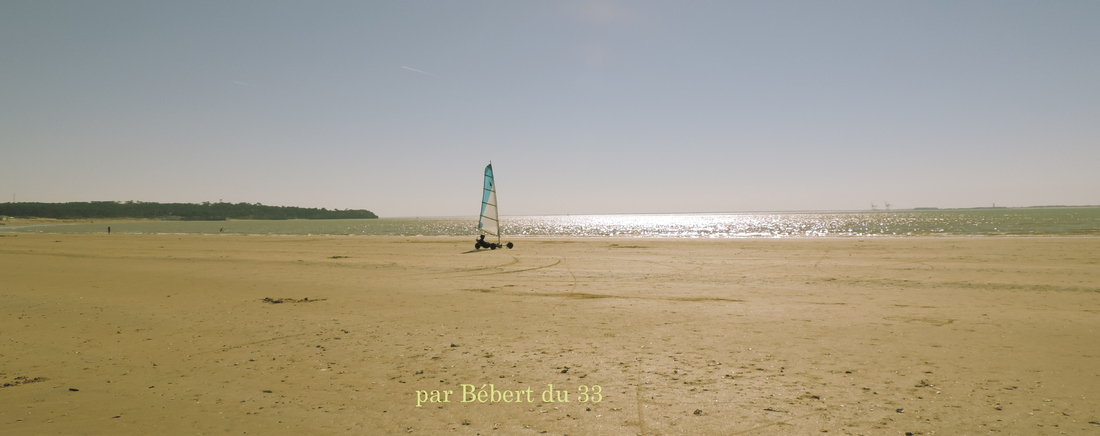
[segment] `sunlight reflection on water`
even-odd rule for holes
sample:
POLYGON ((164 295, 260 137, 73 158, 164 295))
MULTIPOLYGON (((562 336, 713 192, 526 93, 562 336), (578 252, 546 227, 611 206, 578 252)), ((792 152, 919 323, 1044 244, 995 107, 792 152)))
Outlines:
POLYGON ((504 229, 506 234, 560 236, 661 237, 692 238, 878 236, 971 235, 1015 235, 1062 234, 1069 235, 1100 234, 1100 209, 1025 209, 1006 211, 916 211, 894 212, 808 213, 644 215, 610 215, 515 217, 505 220, 504 229))
POLYGON ((505 224, 506 231, 513 230, 515 234, 570 236, 613 236, 701 238, 726 237, 777 237, 849 235, 858 236, 873 234, 891 234, 891 227, 898 228, 903 227, 896 217, 874 216, 859 214, 746 214, 742 215, 621 215, 542 217, 518 217, 505 224))

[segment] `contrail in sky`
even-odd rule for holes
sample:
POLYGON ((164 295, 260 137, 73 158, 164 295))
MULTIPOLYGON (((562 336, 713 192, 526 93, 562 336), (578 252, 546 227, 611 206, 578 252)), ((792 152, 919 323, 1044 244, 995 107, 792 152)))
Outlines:
POLYGON ((434 74, 430 73, 416 69, 405 66, 401 66, 401 68, 412 71, 431 76, 443 78, 444 77, 434 74))

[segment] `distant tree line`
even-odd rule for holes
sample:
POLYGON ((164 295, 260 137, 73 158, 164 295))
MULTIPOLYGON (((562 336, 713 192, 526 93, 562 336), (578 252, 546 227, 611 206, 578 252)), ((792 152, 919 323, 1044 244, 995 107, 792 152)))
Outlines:
POLYGON ((257 203, 252 204, 246 203, 205 202, 200 204, 186 203, 174 203, 97 201, 91 202, 48 203, 0 203, 0 215, 16 217, 27 217, 66 219, 106 218, 138 218, 192 220, 254 219, 259 220, 312 219, 350 219, 379 218, 375 214, 367 210, 335 210, 281 206, 268 206, 257 203))

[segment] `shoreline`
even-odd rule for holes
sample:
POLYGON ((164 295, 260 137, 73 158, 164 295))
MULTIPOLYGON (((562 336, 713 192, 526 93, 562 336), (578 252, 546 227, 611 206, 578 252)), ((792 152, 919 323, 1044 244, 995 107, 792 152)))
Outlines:
MULTIPOLYGON (((1031 235, 1013 234, 977 235, 927 234, 919 235, 870 235, 856 236, 840 235, 818 236, 763 236, 741 237, 696 237, 674 236, 625 236, 621 235, 607 236, 505 235, 501 237, 502 241, 507 239, 530 240, 558 240, 581 241, 622 240, 681 241, 775 241, 780 240, 803 241, 824 240, 843 241, 859 239, 904 240, 917 240, 924 239, 937 240, 958 238, 966 240, 975 239, 1021 239, 1044 238, 1093 239, 1099 237, 1094 235, 1031 235)), ((466 235, 396 234, 392 235, 378 234, 226 234, 221 235, 226 237, 277 236, 298 237, 307 239, 319 237, 400 239, 407 238, 437 238, 443 240, 452 239, 464 241, 479 236, 474 233, 466 235)), ((174 236, 204 236, 208 234, 192 233, 119 233, 118 236, 152 238, 174 236)), ((44 232, 19 234, 27 236, 65 235, 77 237, 115 237, 114 233, 108 236, 105 232, 99 233, 53 233, 44 232)))
POLYGON ((32 218, 10 218, 0 222, 0 226, 20 227, 33 226, 72 224, 120 223, 137 222, 160 221, 162 220, 150 219, 131 218, 117 219, 91 218, 75 219, 32 218))
MULTIPOLYGON (((620 218, 599 217, 519 218, 509 221, 503 238, 558 237, 603 238, 612 237, 690 239, 853 238, 899 237, 904 238, 977 237, 1100 237, 1100 207, 1087 212, 1025 213, 1020 215, 995 213, 974 217, 952 213, 942 216, 923 217, 919 213, 896 217, 878 218, 874 215, 855 216, 842 214, 831 216, 800 217, 791 214, 752 218, 693 216, 674 216, 665 218, 637 215, 620 218)), ((105 232, 110 226, 113 233, 140 234, 206 234, 305 235, 468 236, 476 233, 474 219, 412 219, 380 218, 374 219, 229 220, 223 221, 109 220, 17 220, 0 222, 0 233, 22 233, 93 234, 105 232)))

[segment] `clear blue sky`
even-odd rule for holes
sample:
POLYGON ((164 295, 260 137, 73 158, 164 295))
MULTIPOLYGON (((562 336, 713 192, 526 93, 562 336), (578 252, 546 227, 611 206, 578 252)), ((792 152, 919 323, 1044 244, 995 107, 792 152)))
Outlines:
POLYGON ((896 207, 947 207, 1100 204, 1100 1, 926 1, 678 2, 658 1, 370 1, 312 2, 240 1, 4 1, 0 1, 0 201, 134 200, 168 202, 228 201, 313 207, 370 209, 382 216, 474 216, 479 211, 483 165, 493 160, 503 215, 867 209, 888 200, 896 207))

